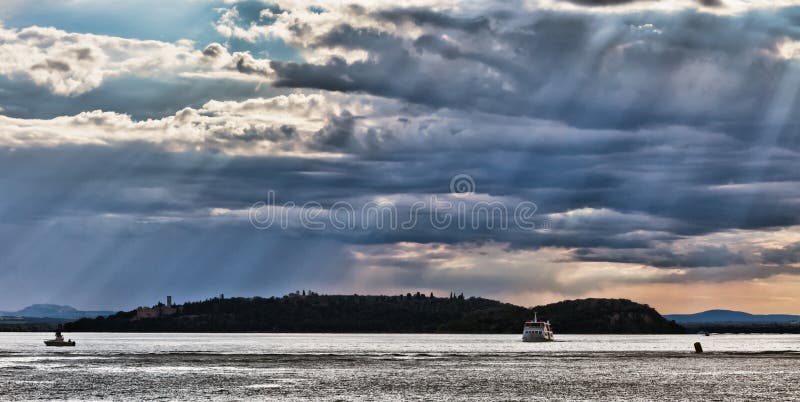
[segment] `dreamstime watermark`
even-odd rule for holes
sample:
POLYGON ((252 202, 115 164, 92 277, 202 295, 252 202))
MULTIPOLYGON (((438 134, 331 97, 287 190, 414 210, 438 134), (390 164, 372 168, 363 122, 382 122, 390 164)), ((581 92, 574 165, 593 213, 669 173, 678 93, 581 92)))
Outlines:
POLYGON ((410 231, 424 226, 437 230, 457 229, 478 231, 515 230, 549 230, 549 225, 546 220, 536 219, 537 205, 531 201, 502 202, 495 198, 476 193, 476 182, 470 175, 459 174, 452 177, 449 184, 450 194, 432 195, 422 200, 407 202, 382 197, 362 202, 337 201, 326 205, 313 200, 300 205, 290 200, 277 205, 275 192, 270 189, 265 200, 254 203, 249 210, 249 221, 254 228, 264 230, 277 227, 281 229, 298 228, 311 231, 398 230, 410 231))

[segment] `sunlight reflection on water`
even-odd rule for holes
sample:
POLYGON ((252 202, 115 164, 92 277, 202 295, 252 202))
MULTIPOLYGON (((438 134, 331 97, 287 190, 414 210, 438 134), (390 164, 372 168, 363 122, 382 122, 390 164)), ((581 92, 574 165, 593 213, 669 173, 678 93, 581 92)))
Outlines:
POLYGON ((723 335, 704 337, 693 335, 559 335, 556 343, 522 343, 518 335, 324 334, 111 334, 85 333, 69 335, 79 343, 75 348, 47 348, 41 343, 48 333, 0 333, 0 390, 5 397, 16 399, 101 399, 202 398, 223 400, 260 398, 273 399, 313 398, 318 399, 587 399, 721 398, 800 399, 800 335, 723 335), (701 341, 707 354, 694 355, 692 343, 701 341))

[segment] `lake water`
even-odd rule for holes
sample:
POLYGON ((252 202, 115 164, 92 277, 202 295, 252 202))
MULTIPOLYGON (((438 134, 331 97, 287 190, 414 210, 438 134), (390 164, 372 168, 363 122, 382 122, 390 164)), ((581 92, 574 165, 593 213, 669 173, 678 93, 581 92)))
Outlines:
POLYGON ((685 399, 702 400, 800 400, 800 335, 713 335, 558 335, 555 343, 522 343, 519 335, 377 334, 186 334, 76 333, 65 334, 78 342, 75 348, 47 348, 42 342, 53 334, 35 333, 0 333, 0 399, 103 399, 126 400, 157 399, 301 399, 510 400, 579 399, 600 400, 685 399), (693 342, 701 341, 706 354, 693 354, 693 342))

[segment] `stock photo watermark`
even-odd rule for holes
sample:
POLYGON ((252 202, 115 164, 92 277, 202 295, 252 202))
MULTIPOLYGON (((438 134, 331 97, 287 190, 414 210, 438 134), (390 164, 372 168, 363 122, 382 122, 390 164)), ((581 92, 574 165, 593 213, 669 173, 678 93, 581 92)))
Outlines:
POLYGON ((249 221, 254 228, 261 230, 276 228, 284 229, 299 228, 311 231, 397 230, 410 231, 423 226, 437 230, 447 230, 452 229, 480 231, 513 230, 550 230, 549 221, 537 217, 538 205, 531 201, 502 202, 489 196, 476 194, 476 182, 472 176, 465 174, 456 174, 449 182, 449 194, 431 195, 411 201, 403 201, 386 197, 377 197, 364 202, 340 201, 325 203, 310 201, 299 204, 292 201, 277 203, 276 193, 270 189, 265 200, 254 203, 249 210, 249 221))

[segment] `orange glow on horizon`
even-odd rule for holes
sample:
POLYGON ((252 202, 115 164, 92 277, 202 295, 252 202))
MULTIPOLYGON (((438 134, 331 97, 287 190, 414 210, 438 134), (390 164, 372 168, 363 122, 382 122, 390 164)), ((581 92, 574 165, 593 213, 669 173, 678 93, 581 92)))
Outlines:
POLYGON ((736 310, 756 314, 800 314, 800 277, 789 275, 779 275, 772 278, 719 283, 683 283, 630 285, 611 287, 581 295, 565 295, 556 293, 538 294, 497 295, 502 300, 525 306, 534 306, 563 300, 595 297, 600 298, 625 298, 652 306, 662 314, 684 314, 716 309, 736 310))

